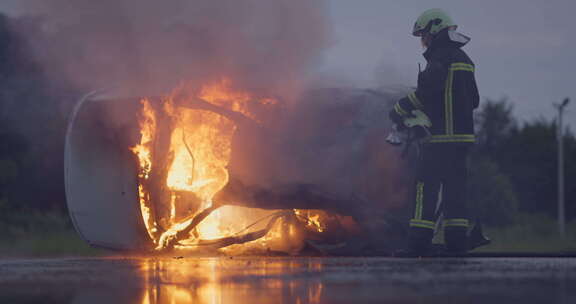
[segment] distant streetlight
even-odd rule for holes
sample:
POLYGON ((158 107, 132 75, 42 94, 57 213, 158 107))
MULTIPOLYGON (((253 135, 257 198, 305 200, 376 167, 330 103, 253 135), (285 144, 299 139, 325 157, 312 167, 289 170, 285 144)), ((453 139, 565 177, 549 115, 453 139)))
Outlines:
POLYGON ((558 220, 558 226, 560 235, 563 237, 565 236, 565 212, 564 189, 564 151, 563 144, 563 124, 562 122, 563 112, 565 108, 568 104, 570 100, 569 98, 565 98, 561 104, 557 104, 553 105, 558 109, 557 131, 558 153, 558 220))

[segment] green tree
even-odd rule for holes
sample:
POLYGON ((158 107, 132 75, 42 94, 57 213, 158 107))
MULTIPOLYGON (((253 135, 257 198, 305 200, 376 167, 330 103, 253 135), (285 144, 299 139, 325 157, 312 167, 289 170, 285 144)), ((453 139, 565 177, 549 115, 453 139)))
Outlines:
MULTIPOLYGON (((65 121, 61 105, 56 97, 57 90, 51 85, 40 64, 36 61, 29 43, 20 33, 24 25, 21 19, 9 18, 0 14, 0 171, 0 199, 3 205, 11 208, 64 209, 65 203, 63 181, 63 148, 65 121)), ((25 26, 40 26, 32 23, 25 26)))
MULTIPOLYGON (((511 178, 521 203, 521 210, 533 213, 545 213, 555 217, 557 210, 557 154, 556 125, 554 121, 548 121, 544 119, 540 119, 525 124, 522 128, 513 131, 508 140, 502 144, 496 157, 504 172, 511 178)), ((570 132, 564 137, 565 142, 566 168, 565 173, 568 180, 576 174, 574 163, 576 159, 576 145, 574 136, 570 132)), ((569 217, 574 217, 574 189, 568 182, 566 199, 569 213, 569 217)))
POLYGON ((472 213, 486 223, 492 225, 502 225, 511 224, 518 211, 518 200, 512 183, 507 175, 503 173, 499 164, 495 159, 501 147, 508 139, 517 126, 512 114, 512 106, 505 100, 494 101, 486 100, 476 116, 476 125, 478 141, 472 152, 471 158, 468 200, 472 213))
MULTIPOLYGON (((512 106, 505 100, 493 101, 487 100, 483 105, 477 116, 478 142, 472 157, 476 159, 472 166, 473 182, 472 187, 486 187, 488 182, 491 178, 487 174, 509 179, 511 189, 517 198, 518 210, 522 212, 547 214, 554 217, 557 212, 557 155, 556 122, 542 118, 527 122, 520 127, 512 115, 512 106), (495 166, 487 166, 485 162, 490 162, 495 166)), ((565 146, 566 202, 567 214, 569 218, 576 218, 576 187, 572 187, 570 183, 576 175, 576 140, 573 134, 568 130, 564 137, 565 146)), ((475 196, 480 195, 484 192, 476 192, 475 196)))
POLYGON ((505 98, 497 101, 493 100, 487 100, 483 102, 480 111, 476 116, 477 140, 477 151, 488 156, 493 158, 497 154, 499 149, 508 139, 511 133, 517 128, 517 124, 512 114, 513 107, 505 98))

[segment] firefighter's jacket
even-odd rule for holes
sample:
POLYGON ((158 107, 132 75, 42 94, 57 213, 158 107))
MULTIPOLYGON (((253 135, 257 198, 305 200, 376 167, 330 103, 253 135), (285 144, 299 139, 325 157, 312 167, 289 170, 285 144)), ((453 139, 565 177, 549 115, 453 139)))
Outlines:
POLYGON ((441 144, 462 143, 474 143, 475 139, 473 123, 473 110, 479 106, 479 96, 474 75, 475 67, 472 61, 461 48, 468 42, 469 38, 453 31, 443 30, 435 39, 432 44, 423 55, 427 61, 427 67, 419 73, 417 89, 397 102, 389 115, 394 122, 400 123, 415 110, 420 109, 428 116, 432 123, 429 130, 431 135, 424 142, 441 144))

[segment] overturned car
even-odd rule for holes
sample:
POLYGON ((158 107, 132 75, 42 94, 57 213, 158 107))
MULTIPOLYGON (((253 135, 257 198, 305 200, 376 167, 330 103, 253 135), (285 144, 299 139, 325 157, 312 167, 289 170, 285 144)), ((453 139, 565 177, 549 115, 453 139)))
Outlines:
POLYGON ((373 90, 343 89, 311 90, 296 101, 289 103, 261 91, 236 89, 229 80, 225 80, 193 88, 183 86, 162 97, 122 97, 120 93, 108 91, 91 93, 78 102, 68 125, 65 154, 65 177, 68 208, 78 233, 91 245, 120 250, 147 251, 183 250, 193 252, 233 254, 257 254, 274 252, 296 254, 311 248, 318 251, 354 244, 355 251, 369 246, 388 247, 401 238, 402 231, 391 219, 391 214, 401 212, 409 192, 409 172, 399 150, 385 143, 386 133, 390 126, 386 113, 399 94, 373 90))

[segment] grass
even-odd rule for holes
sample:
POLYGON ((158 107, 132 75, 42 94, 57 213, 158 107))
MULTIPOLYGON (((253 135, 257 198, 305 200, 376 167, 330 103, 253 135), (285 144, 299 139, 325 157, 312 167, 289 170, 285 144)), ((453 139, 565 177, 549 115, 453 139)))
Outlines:
POLYGON ((20 213, 7 215, 6 212, 0 216, 0 257, 51 257, 74 256, 94 256, 103 255, 105 251, 97 249, 91 247, 78 236, 71 224, 67 216, 59 212, 50 212, 46 213, 32 212, 18 212, 20 213))
POLYGON ((515 224, 505 227, 486 227, 485 234, 493 241, 490 245, 477 249, 477 252, 522 252, 545 253, 560 253, 565 252, 576 253, 576 220, 567 223, 566 228, 566 237, 562 238, 558 232, 558 226, 556 220, 548 216, 542 215, 528 215, 524 214, 517 217, 515 224))

